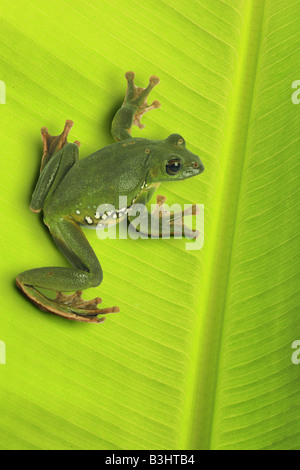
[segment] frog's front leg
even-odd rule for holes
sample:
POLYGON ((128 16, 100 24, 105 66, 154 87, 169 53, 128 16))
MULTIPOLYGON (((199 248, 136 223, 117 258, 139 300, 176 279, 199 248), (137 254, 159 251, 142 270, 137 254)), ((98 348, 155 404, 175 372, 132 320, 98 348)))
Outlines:
POLYGON ((132 125, 136 125, 140 128, 144 127, 140 121, 143 114, 148 111, 160 107, 160 103, 156 100, 150 105, 147 104, 147 98, 152 89, 159 83, 159 78, 155 76, 150 77, 148 86, 144 88, 138 87, 134 84, 134 80, 135 76, 134 72, 128 72, 124 75, 127 80, 128 84, 126 95, 122 107, 117 112, 113 120, 111 129, 112 135, 117 141, 124 140, 131 138, 130 134, 132 125))
POLYGON ((96 316, 119 311, 118 307, 98 309, 97 305, 102 302, 100 298, 96 298, 87 302, 81 298, 81 291, 85 289, 98 286, 102 281, 102 270, 98 260, 93 250, 89 244, 81 229, 71 217, 57 220, 46 220, 46 223, 57 246, 63 253, 73 266, 73 268, 55 267, 48 267, 29 270, 19 274, 16 281, 19 288, 29 299, 41 309, 53 313, 71 320, 98 323, 103 322, 105 318, 99 318, 96 316), (56 298, 52 299, 40 291, 40 289, 46 289, 56 292, 56 298), (62 291, 66 292, 75 291, 75 294, 69 295, 62 294, 62 291))
POLYGON ((194 239, 199 236, 199 232, 191 230, 184 222, 184 217, 190 215, 198 215, 200 212, 198 205, 194 204, 187 209, 177 212, 167 211, 163 206, 167 197, 158 195, 156 207, 152 213, 149 213, 145 205, 140 201, 137 202, 128 213, 128 220, 133 229, 146 236, 167 238, 170 236, 184 236, 187 238, 194 239), (139 213, 138 217, 136 217, 136 213, 139 213))

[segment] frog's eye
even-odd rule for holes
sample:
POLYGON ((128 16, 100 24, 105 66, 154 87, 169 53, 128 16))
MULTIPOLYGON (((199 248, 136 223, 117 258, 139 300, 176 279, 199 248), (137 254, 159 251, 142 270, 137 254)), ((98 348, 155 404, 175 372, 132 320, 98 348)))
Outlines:
POLYGON ((166 165, 166 172, 170 175, 176 175, 181 170, 182 166, 181 161, 177 158, 172 158, 166 165))

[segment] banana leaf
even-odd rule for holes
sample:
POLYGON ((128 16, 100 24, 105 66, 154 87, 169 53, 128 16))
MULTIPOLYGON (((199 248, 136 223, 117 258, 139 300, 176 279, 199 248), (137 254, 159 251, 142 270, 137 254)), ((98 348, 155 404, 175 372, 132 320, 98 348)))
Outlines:
POLYGON ((300 111, 295 96, 300 67, 300 3, 275 0, 150 0, 53 1, 43 4, 35 0, 5 1, 1 1, 0 72, 1 227, 0 394, 0 449, 204 449, 283 450, 300 448, 300 368, 292 360, 293 342, 299 339, 300 276, 299 247, 300 111), (138 86, 145 86, 153 73, 162 80, 151 94, 163 107, 142 117, 146 129, 133 131, 134 136, 160 140, 175 132, 183 135, 190 150, 200 156, 206 169, 201 176, 180 182, 163 183, 158 191, 167 197, 167 204, 204 204, 204 244, 202 250, 187 249, 188 240, 99 239, 94 231, 85 231, 101 263, 105 277, 100 287, 87 291, 86 297, 101 295, 104 306, 119 305, 121 312, 108 317, 103 325, 72 322, 40 311, 19 294, 15 286, 15 276, 26 269, 51 265, 68 266, 68 262, 56 249, 40 216, 27 209, 38 174, 42 150, 39 130, 44 125, 56 136, 67 118, 75 122, 69 139, 81 141, 80 159, 113 142, 110 132, 111 119, 122 102, 126 87, 124 72, 134 69, 138 86))

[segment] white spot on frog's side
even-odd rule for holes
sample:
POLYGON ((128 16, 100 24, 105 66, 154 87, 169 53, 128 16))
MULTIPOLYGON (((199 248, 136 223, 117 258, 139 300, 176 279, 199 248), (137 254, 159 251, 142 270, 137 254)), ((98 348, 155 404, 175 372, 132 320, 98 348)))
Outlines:
POLYGON ((77 215, 80 215, 81 211, 80 213, 80 210, 76 209, 78 210, 75 211, 77 215))
POLYGON ((95 218, 95 219, 99 220, 101 217, 100 213, 98 212, 96 212, 94 216, 95 218))
POLYGON ((122 217, 125 213, 127 209, 127 207, 124 207, 122 208, 117 211, 118 213, 118 217, 122 217))
POLYGON ((87 216, 86 215, 85 220, 88 224, 93 224, 93 221, 91 217, 87 216))

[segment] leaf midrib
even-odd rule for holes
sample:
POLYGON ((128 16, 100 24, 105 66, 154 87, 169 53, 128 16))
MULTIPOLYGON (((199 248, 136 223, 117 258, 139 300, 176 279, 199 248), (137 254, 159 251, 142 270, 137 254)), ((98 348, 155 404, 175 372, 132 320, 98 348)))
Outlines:
POLYGON ((245 5, 244 19, 240 51, 236 74, 233 84, 233 93, 223 148, 224 160, 227 164, 217 192, 213 211, 215 215, 210 238, 207 242, 207 268, 201 291, 205 295, 199 299, 198 313, 199 323, 199 329, 195 335, 194 364, 192 383, 190 389, 190 395, 187 400, 188 411, 186 417, 183 448, 196 449, 210 449, 213 427, 215 398, 218 383, 219 365, 222 347, 222 337, 228 284, 230 276, 232 252, 234 244, 238 207, 248 134, 259 56, 265 9, 265 0, 253 0, 245 5))

